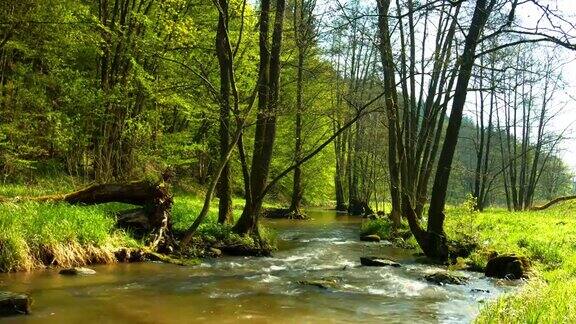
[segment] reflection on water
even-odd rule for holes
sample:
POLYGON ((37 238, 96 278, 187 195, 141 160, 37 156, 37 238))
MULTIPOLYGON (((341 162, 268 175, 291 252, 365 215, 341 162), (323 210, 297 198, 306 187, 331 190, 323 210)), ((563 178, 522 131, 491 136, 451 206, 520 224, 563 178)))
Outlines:
POLYGON ((470 322, 484 302, 511 288, 499 286, 479 274, 465 273, 473 279, 465 286, 434 286, 423 280, 422 275, 440 268, 415 263, 410 251, 393 248, 384 244, 358 242, 360 219, 325 211, 309 212, 313 220, 307 221, 273 220, 267 223, 279 232, 279 250, 271 258, 229 257, 205 261, 201 266, 189 267, 152 263, 106 265, 92 267, 99 273, 88 277, 70 277, 58 275, 56 269, 30 273, 0 274, 0 289, 30 293, 34 300, 33 316, 7 318, 1 321, 19 323, 95 323, 176 323, 207 322, 234 323, 243 321, 283 323, 322 322, 451 323, 470 322), (397 260, 404 265, 400 268, 377 268, 359 266, 359 258, 364 255, 377 255, 397 260), (328 289, 298 285, 298 280, 328 278, 338 281, 336 288, 328 289), (471 292, 474 288, 490 292, 471 292))

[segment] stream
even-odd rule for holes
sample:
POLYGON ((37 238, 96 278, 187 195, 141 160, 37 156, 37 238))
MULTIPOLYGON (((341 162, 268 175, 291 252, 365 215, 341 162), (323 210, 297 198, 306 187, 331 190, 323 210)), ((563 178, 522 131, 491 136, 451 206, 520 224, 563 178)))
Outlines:
POLYGON ((465 323, 472 321, 484 303, 513 288, 499 281, 485 278, 479 273, 461 272, 470 278, 469 284, 438 286, 427 282, 421 277, 442 268, 417 263, 412 251, 394 248, 384 243, 367 243, 358 241, 361 219, 328 211, 309 211, 310 221, 265 220, 266 224, 278 232, 279 248, 270 258, 244 257, 227 257, 205 260, 200 266, 187 267, 157 263, 140 263, 91 266, 97 271, 97 275, 72 277, 59 275, 57 269, 24 273, 0 274, 0 290, 29 293, 34 301, 32 315, 6 318, 0 320, 7 323, 175 323, 209 322, 230 323, 245 322, 268 323, 337 323, 352 322, 375 323, 465 323), (389 258, 402 263, 402 268, 360 266, 359 257, 371 255, 389 258), (312 280, 333 277, 338 283, 335 288, 326 289, 298 284, 299 280, 312 280))

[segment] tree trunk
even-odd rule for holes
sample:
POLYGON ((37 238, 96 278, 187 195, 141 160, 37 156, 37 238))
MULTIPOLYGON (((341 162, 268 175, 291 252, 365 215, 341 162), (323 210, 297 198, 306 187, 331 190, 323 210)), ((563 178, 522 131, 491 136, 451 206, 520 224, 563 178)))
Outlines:
POLYGON ((334 177, 335 185, 336 207, 336 211, 346 211, 347 207, 345 203, 345 195, 343 182, 342 175, 343 165, 342 167, 343 162, 342 141, 342 137, 340 136, 335 140, 334 144, 335 150, 336 162, 335 179, 334 177))
MULTIPOLYGON (((432 235, 442 237, 444 236, 444 222, 445 216, 444 211, 448 182, 463 115, 463 110, 466 98, 468 85, 474 63, 476 46, 484 26, 492 10, 495 1, 491 0, 489 5, 486 4, 487 0, 477 0, 469 31, 465 39, 465 45, 463 53, 460 58, 461 63, 448 125, 446 130, 445 139, 439 159, 430 201, 427 232, 432 235)), ((436 239, 427 242, 432 245, 422 249, 428 257, 441 259, 447 257, 447 246, 442 243, 446 240, 436 239)))
POLYGON ((396 90, 395 73, 393 65, 393 60, 388 20, 388 12, 390 4, 390 0, 378 0, 379 23, 380 37, 380 53, 384 71, 384 89, 386 98, 386 109, 388 124, 388 159, 390 182, 390 191, 392 206, 390 217, 396 226, 400 226, 401 211, 399 163, 397 154, 398 148, 397 128, 398 124, 398 99, 396 90))
MULTIPOLYGON (((304 14, 303 3, 296 2, 294 8, 294 21, 295 35, 298 53, 297 66, 296 110, 295 131, 295 144, 294 159, 297 164, 300 161, 302 152, 302 115, 304 107, 303 106, 303 74, 305 55, 306 45, 303 33, 304 29, 303 22, 304 14)), ((302 170, 300 164, 294 169, 293 188, 289 212, 297 215, 301 214, 300 208, 303 195, 302 178, 302 170)))
MULTIPOLYGON (((227 28, 228 24, 228 0, 218 0, 219 6, 219 18, 216 39, 216 53, 218 58, 220 70, 220 113, 219 124, 220 158, 221 162, 225 159, 230 143, 230 68, 231 63, 228 50, 229 41, 227 28)), ((219 206, 218 223, 222 224, 232 222, 232 206, 230 176, 230 163, 226 162, 219 179, 218 188, 219 206)))
POLYGON ((560 202, 565 201, 576 199, 576 195, 571 195, 573 196, 568 196, 560 197, 556 198, 541 206, 535 206, 530 208, 530 210, 534 211, 538 211, 546 209, 560 202))
POLYGON ((279 97, 280 65, 280 57, 285 6, 285 0, 277 0, 271 49, 268 53, 268 41, 270 0, 261 0, 260 27, 260 57, 258 97, 259 97, 254 146, 254 151, 251 165, 250 180, 251 201, 247 201, 243 213, 233 229, 237 234, 258 234, 257 225, 260 214, 270 166, 276 130, 276 119, 275 115, 279 97))

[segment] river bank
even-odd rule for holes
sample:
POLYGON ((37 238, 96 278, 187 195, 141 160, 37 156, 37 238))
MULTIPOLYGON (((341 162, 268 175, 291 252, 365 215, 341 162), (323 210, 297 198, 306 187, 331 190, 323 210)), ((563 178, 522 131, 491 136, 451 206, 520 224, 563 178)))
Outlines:
POLYGON ((121 264, 94 266, 97 275, 86 277, 62 277, 52 270, 0 275, 2 289, 29 291, 35 300, 34 312, 25 321, 33 323, 49 320, 61 322, 89 321, 105 314, 111 322, 144 321, 159 323, 174 323, 186 321, 218 321, 223 323, 243 321, 278 322, 328 321, 333 322, 412 322, 419 323, 432 322, 459 323, 472 321, 484 303, 514 288, 501 281, 485 278, 480 274, 456 271, 470 278, 468 284, 439 286, 425 280, 424 275, 443 270, 443 267, 420 264, 414 256, 414 251, 396 248, 386 243, 366 243, 358 240, 361 219, 328 211, 309 211, 310 221, 300 222, 280 219, 264 221, 265 225, 278 232, 278 250, 270 257, 226 257, 203 260, 201 265, 192 267, 153 263, 121 264), (360 267, 360 256, 377 255, 398 261, 402 267, 360 267), (307 280, 323 279, 334 280, 334 286, 326 289, 298 283, 307 280))
MULTIPOLYGON (((450 269, 456 269, 472 264, 482 269, 493 252, 514 253, 528 257, 533 263, 533 273, 531 279, 520 291, 505 295, 483 308, 476 320, 480 322, 520 322, 544 320, 552 322, 573 321, 576 289, 576 275, 572 272, 576 265, 576 254, 574 246, 576 239, 576 223, 573 212, 576 208, 574 203, 567 202, 545 211, 511 213, 504 210, 491 210, 481 213, 471 213, 462 208, 451 208, 447 210, 446 230, 450 238, 477 242, 479 246, 469 258, 461 260, 450 269)), ((143 249, 143 243, 135 239, 128 233, 116 228, 111 213, 127 207, 121 204, 108 204, 96 206, 72 206, 64 204, 41 204, 32 202, 15 204, 3 203, 0 209, 0 243, 0 268, 1 272, 40 269, 50 265, 64 267, 117 262, 115 252, 124 248, 143 249)), ((179 192, 175 195, 172 213, 175 230, 182 231, 191 223, 202 207, 202 201, 199 195, 179 192)), ((349 244, 339 238, 324 237, 322 231, 315 231, 315 237, 288 239, 281 233, 278 245, 280 254, 299 240, 303 245, 321 242, 335 246, 349 244)), ((386 246, 386 243, 358 243, 360 229, 370 228, 372 222, 339 214, 340 218, 350 220, 355 234, 346 234, 359 246, 372 248, 386 246)), ((214 226, 218 208, 213 207, 198 234, 210 237, 216 237, 226 231, 225 227, 214 226)), ((319 225, 316 221, 267 220, 265 225, 295 226, 305 228, 310 224, 319 225)), ((239 216, 244 202, 237 198, 234 202, 235 217, 239 216)), ((22 188, 3 189, 2 195, 17 196, 22 188)), ((399 245, 408 248, 416 246, 412 238, 408 238, 399 245)), ((357 266, 359 256, 354 256, 343 268, 357 266)), ((240 264, 252 259, 239 258, 236 263, 240 264)), ((273 231, 265 231, 270 239, 274 239, 273 231)), ((31 273, 25 276, 37 276, 31 273)))
MULTIPOLYGON (((556 323, 576 321, 576 247, 576 202, 564 202, 546 210, 538 211, 510 212, 504 209, 492 209, 482 212, 472 212, 467 208, 450 206, 446 212, 446 233, 450 239, 476 246, 469 257, 459 259, 449 268, 456 269, 468 268, 481 270, 485 268, 490 257, 496 253, 503 254, 513 254, 528 259, 531 264, 530 277, 526 284, 518 291, 504 295, 494 302, 487 304, 476 319, 477 323, 556 323)), ((364 223, 361 230, 363 235, 377 235, 383 238, 390 238, 397 246, 418 247, 413 237, 401 238, 406 229, 402 229, 398 232, 393 232, 390 222, 385 219, 378 219, 364 223)))
POLYGON ((491 210, 480 213, 472 213, 457 209, 449 210, 446 220, 446 230, 449 236, 456 238, 460 236, 472 237, 481 245, 470 258, 475 264, 484 265, 491 252, 513 253, 527 257, 532 262, 532 274, 526 285, 516 292, 503 296, 494 303, 488 304, 482 311, 477 319, 477 323, 572 323, 576 321, 576 201, 562 203, 543 211, 509 212, 503 209, 491 210))

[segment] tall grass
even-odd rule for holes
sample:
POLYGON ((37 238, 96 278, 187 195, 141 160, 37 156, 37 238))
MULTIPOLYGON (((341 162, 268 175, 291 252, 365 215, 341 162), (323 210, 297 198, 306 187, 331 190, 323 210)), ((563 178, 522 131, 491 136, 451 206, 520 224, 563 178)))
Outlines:
POLYGON ((381 238, 387 238, 392 236, 393 229, 393 225, 391 221, 387 219, 377 219, 363 222, 361 226, 360 233, 361 236, 366 235, 377 235, 381 238))
MULTIPOLYGON (((203 207, 203 201, 204 197, 198 195, 181 193, 179 195, 175 195, 172 210, 173 227, 177 231, 185 231, 194 221, 199 214, 203 207)), ((204 224, 216 223, 218 216, 218 201, 216 200, 211 203, 209 211, 203 223, 204 224)), ((232 203, 234 219, 238 219, 241 214, 243 206, 243 200, 235 198, 232 203)))
MULTIPOLYGON (((223 246, 241 246, 246 249, 257 250, 263 248, 275 248, 277 241, 275 232, 261 225, 259 227, 259 238, 248 236, 241 236, 233 232, 231 224, 218 224, 218 202, 217 200, 212 203, 206 218, 200 225, 196 234, 196 243, 197 247, 192 247, 190 252, 194 255, 194 250, 198 248, 202 249, 205 244, 212 245, 217 242, 223 246)), ((183 232, 192 224, 200 212, 203 206, 203 197, 198 195, 182 194, 174 197, 174 204, 172 210, 173 229, 177 232, 183 232)), ((232 205, 233 217, 236 221, 240 216, 244 206, 244 200, 239 198, 233 198, 232 205)), ((265 203, 265 207, 276 206, 269 203, 265 203)), ((204 253, 200 252, 197 254, 201 255, 204 253)))
POLYGON ((8 203, 0 204, 0 271, 26 271, 46 265, 72 266, 90 263, 103 263, 114 261, 114 252, 119 246, 134 246, 139 244, 123 232, 115 228, 115 221, 111 215, 110 211, 119 207, 113 206, 73 206, 62 203, 47 203, 25 202, 16 204, 8 203))
POLYGON ((51 194, 71 192, 80 187, 87 185, 87 183, 77 178, 68 176, 59 176, 50 178, 42 177, 36 178, 34 182, 24 184, 20 183, 2 183, 0 186, 0 196, 5 197, 12 197, 21 196, 19 197, 31 196, 31 197, 51 194))
POLYGON ((487 305, 481 312, 475 322, 480 323, 576 323, 576 278, 571 277, 560 281, 556 280, 548 283, 540 279, 536 279, 532 280, 517 293, 510 293, 487 305))

